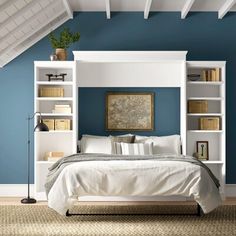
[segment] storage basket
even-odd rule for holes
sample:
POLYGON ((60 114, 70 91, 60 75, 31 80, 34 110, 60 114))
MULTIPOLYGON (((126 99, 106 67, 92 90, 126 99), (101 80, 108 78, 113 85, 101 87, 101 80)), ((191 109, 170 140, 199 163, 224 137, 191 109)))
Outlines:
POLYGON ((189 100, 188 103, 188 113, 207 113, 208 111, 208 101, 202 100, 189 100))
POLYGON ((67 119, 55 119, 55 130, 70 130, 71 128, 71 120, 67 119))
POLYGON ((203 118, 199 118, 199 129, 202 130, 220 130, 220 118, 218 117, 205 117, 203 118))
POLYGON ((42 119, 43 123, 48 126, 49 130, 54 130, 54 119, 42 119))
POLYGON ((39 91, 39 96, 42 97, 64 97, 64 88, 48 87, 42 87, 44 88, 40 88, 39 91))

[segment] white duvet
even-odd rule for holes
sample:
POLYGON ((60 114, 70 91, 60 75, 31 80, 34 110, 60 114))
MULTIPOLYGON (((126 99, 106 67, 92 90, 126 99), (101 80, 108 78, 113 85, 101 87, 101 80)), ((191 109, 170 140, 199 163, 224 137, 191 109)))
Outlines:
POLYGON ((80 196, 171 196, 175 195, 187 197, 193 196, 196 202, 198 202, 204 213, 208 213, 221 204, 222 201, 217 187, 204 168, 190 163, 177 161, 158 161, 154 160, 120 161, 115 160, 113 161, 99 161, 77 162, 65 167, 58 177, 51 189, 48 195, 48 206, 52 208, 60 214, 65 215, 67 210, 71 208, 73 204, 80 196))

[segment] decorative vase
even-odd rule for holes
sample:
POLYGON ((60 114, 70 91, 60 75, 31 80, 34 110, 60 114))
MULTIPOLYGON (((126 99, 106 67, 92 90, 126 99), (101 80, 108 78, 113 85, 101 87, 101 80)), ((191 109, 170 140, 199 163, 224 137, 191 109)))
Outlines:
POLYGON ((56 55, 58 60, 62 60, 62 61, 67 59, 67 53, 66 49, 62 48, 57 48, 55 52, 56 55))

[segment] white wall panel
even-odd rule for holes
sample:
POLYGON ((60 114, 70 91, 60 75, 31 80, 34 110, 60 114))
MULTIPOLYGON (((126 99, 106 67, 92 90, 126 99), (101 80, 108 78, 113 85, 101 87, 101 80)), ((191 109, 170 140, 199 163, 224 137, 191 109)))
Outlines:
POLYGON ((173 62, 143 63, 82 63, 78 63, 78 86, 81 87, 180 87, 181 83, 181 79, 183 76, 182 71, 181 62, 173 62))

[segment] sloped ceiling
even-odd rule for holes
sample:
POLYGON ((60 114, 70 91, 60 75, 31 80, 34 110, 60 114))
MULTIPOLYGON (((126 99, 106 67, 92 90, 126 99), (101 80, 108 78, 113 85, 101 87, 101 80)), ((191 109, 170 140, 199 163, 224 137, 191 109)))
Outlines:
POLYGON ((144 15, 144 19, 148 19, 149 13, 151 11, 179 11, 181 19, 185 19, 190 11, 214 11, 218 12, 218 18, 221 19, 230 11, 236 11, 236 0, 0 0, 0 67, 2 67, 26 50, 53 30, 60 26, 70 18, 73 18, 73 11, 101 11, 106 13, 107 20, 112 17, 112 11, 143 11, 144 15))
POLYGON ((30 47, 45 36, 52 30, 58 27, 72 17, 72 15, 66 5, 66 1, 60 0, 1 0, 0 11, 0 67, 2 67, 12 60, 24 51, 30 47))

